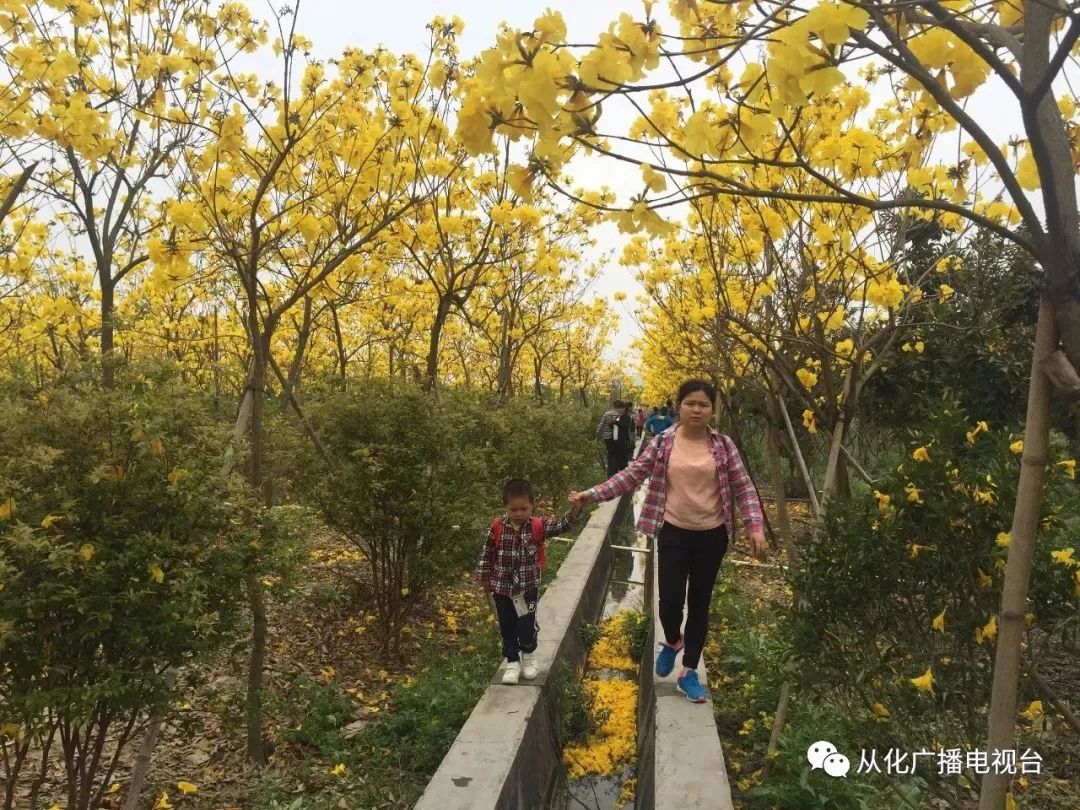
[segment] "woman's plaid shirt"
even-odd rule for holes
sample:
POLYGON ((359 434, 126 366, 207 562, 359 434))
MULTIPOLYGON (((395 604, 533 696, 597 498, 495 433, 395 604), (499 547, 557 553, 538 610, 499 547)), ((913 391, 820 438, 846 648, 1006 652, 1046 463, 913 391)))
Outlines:
MULTIPOLYGON (((666 471, 673 445, 677 425, 673 426, 653 438, 637 458, 623 470, 587 491, 594 500, 611 500, 635 489, 648 478, 649 482, 637 526, 638 530, 651 537, 656 537, 663 523, 668 483, 666 471)), ((709 426, 710 447, 716 464, 716 471, 720 486, 722 513, 721 517, 730 537, 734 539, 732 503, 736 502, 747 530, 752 533, 763 531, 762 510, 756 489, 732 440, 709 426)))
MULTIPOLYGON (((500 519, 503 524, 500 545, 496 548, 493 528, 489 528, 487 537, 477 570, 477 577, 482 586, 497 594, 509 596, 539 589, 541 573, 539 563, 537 545, 532 538, 531 520, 527 520, 515 529, 507 516, 503 515, 500 519)), ((544 538, 549 539, 565 531, 572 525, 574 519, 569 512, 559 518, 549 517, 543 518, 544 538)))

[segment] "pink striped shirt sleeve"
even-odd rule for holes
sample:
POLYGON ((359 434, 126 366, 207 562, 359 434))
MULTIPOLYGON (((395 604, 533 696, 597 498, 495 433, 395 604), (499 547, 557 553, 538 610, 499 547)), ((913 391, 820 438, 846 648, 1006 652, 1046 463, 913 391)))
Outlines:
POLYGON ((762 509, 756 488, 746 469, 737 448, 732 440, 726 436, 722 436, 727 452, 728 476, 740 514, 748 532, 752 533, 764 531, 764 523, 762 509))
POLYGON ((658 445, 657 441, 651 441, 636 459, 625 468, 605 481, 593 487, 587 491, 593 500, 604 501, 612 500, 637 488, 650 476, 658 454, 658 445))

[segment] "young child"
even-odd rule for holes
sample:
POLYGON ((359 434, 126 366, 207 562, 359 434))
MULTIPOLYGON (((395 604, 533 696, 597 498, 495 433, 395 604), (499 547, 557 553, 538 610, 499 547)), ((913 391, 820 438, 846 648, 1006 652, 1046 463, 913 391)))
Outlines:
POLYGON ((531 680, 537 673, 535 657, 538 629, 536 615, 541 573, 541 542, 566 530, 580 514, 582 506, 575 506, 560 518, 533 518, 534 496, 531 484, 527 479, 515 478, 506 481, 503 487, 505 514, 495 519, 489 531, 477 571, 478 582, 492 594, 498 618, 506 664, 502 678, 503 684, 518 684, 520 676, 531 680), (542 528, 542 536, 538 538, 534 534, 535 528, 542 528))

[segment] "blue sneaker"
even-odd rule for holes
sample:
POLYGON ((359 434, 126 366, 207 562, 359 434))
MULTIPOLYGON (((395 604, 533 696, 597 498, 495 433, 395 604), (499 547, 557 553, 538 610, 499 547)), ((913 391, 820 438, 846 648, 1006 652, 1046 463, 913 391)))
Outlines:
POLYGON ((656 674, 661 677, 666 677, 673 671, 677 653, 683 649, 683 640, 681 637, 675 646, 670 646, 665 642, 661 642, 661 649, 657 657, 655 667, 656 674))
POLYGON ((688 669, 685 673, 677 679, 677 689, 686 696, 689 701, 696 703, 702 703, 706 702, 707 696, 707 690, 700 684, 696 670, 688 669))

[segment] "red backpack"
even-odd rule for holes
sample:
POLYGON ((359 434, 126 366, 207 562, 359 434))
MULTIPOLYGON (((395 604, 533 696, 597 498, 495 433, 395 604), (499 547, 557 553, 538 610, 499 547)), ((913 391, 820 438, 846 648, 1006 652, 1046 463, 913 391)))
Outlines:
MULTIPOLYGON (((532 538, 537 545, 539 566, 543 568, 546 562, 544 542, 544 528, 543 519, 539 517, 531 517, 532 538)), ((501 517, 496 517, 493 522, 492 527, 496 549, 500 546, 503 528, 501 517)))

